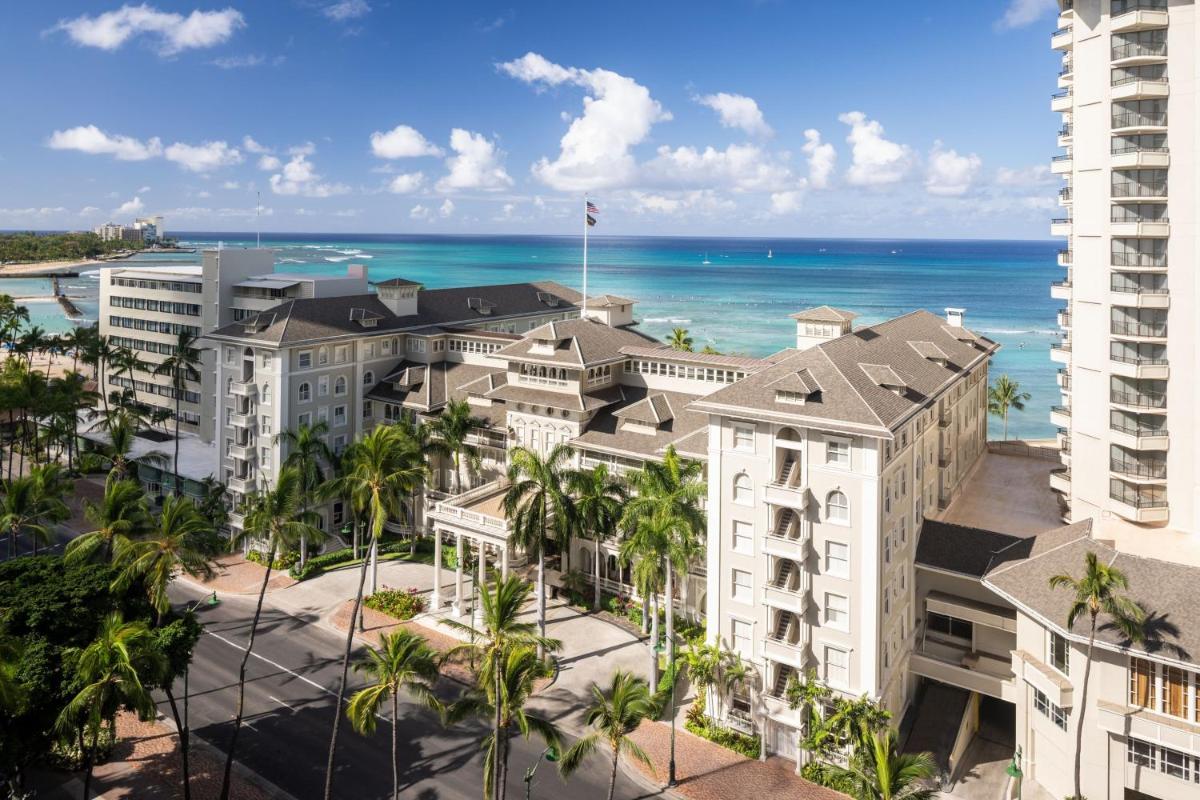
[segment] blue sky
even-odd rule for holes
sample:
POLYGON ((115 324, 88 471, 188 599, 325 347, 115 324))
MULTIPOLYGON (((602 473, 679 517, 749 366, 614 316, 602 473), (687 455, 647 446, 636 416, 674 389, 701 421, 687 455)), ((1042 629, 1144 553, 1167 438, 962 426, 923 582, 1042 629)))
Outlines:
POLYGON ((923 0, 919 3, 774 1, 565 3, 387 2, 380 0, 161 0, 145 5, 65 2, 11 4, 0 32, 0 74, 5 75, 5 122, 0 127, 0 228, 73 229, 150 213, 165 215, 168 230, 253 230, 257 191, 262 193, 263 230, 410 233, 577 233, 584 191, 602 208, 599 234, 1046 238, 1058 184, 1046 170, 1059 121, 1048 109, 1059 59, 1048 47, 1056 0, 923 0))

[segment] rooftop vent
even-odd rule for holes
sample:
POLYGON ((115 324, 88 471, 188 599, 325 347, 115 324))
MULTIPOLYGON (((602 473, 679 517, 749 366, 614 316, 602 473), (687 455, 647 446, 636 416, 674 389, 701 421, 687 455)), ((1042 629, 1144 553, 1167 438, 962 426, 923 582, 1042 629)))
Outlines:
POLYGON ((802 368, 793 372, 790 372, 769 384, 768 388, 774 389, 776 402, 802 405, 820 393, 821 387, 811 372, 808 368, 802 368))
POLYGON ((243 321, 244 330, 248 333, 255 333, 263 331, 273 323, 275 318, 275 313, 261 313, 245 318, 243 321))

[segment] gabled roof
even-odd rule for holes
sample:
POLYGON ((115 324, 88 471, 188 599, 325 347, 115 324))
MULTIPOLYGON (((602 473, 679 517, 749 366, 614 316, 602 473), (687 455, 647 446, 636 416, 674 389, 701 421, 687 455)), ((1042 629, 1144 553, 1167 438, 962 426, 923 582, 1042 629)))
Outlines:
POLYGON ((376 286, 391 287, 423 286, 421 283, 397 277, 381 281, 372 281, 371 283, 376 286))
POLYGON ((641 387, 623 387, 624 400, 598 412, 588 424, 587 429, 570 442, 578 448, 635 458, 661 459, 668 445, 674 445, 681 454, 700 460, 707 459, 707 415, 690 410, 688 405, 696 396, 688 394, 651 390, 641 387), (628 416, 625 411, 634 406, 644 406, 653 395, 671 408, 671 418, 663 420, 651 433, 629 431, 622 423, 628 416))
POLYGON ((949 357, 942 349, 932 342, 924 341, 909 342, 909 344, 918 354, 927 359, 936 360, 948 361, 949 357))
POLYGON ((613 412, 613 416, 621 419, 634 421, 656 426, 673 419, 674 413, 670 401, 665 393, 656 392, 638 401, 613 412))
POLYGON ((860 368, 876 385, 891 389, 905 389, 909 386, 891 366, 878 364, 859 364, 860 368))
POLYGON ((634 304, 634 300, 614 295, 605 294, 597 296, 594 296, 587 299, 585 308, 604 308, 617 307, 634 304))
POLYGON ((528 332, 519 340, 501 348, 492 355, 497 358, 540 363, 581 367, 623 359, 622 349, 627 346, 645 346, 653 340, 629 328, 612 327, 590 318, 574 318, 552 322, 528 332), (557 343, 553 353, 537 352, 536 348, 545 340, 557 343))
POLYGON ((948 523, 926 518, 923 523, 919 535, 915 558, 917 565, 981 578, 991 566, 996 553, 1022 540, 1018 537, 978 528, 948 523))
POLYGON ((644 343, 640 345, 625 346, 620 349, 621 354, 632 357, 658 359, 698 365, 727 368, 745 371, 752 371, 763 368, 771 363, 770 359, 745 356, 677 350, 663 343, 649 344, 644 343))
POLYGON ((792 314, 789 318, 805 321, 828 322, 850 322, 858 316, 855 312, 839 309, 826 305, 811 308, 792 314))
POLYGON ((808 368, 803 367, 797 370, 788 372, 769 384, 768 387, 777 391, 786 391, 804 395, 811 395, 819 392, 821 388, 815 377, 808 368))

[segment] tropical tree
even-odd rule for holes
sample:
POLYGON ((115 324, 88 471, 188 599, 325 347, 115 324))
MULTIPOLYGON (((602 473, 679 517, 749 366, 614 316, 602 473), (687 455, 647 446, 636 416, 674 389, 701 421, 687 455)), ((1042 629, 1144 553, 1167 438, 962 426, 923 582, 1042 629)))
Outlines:
MULTIPOLYGON (((555 540, 564 552, 568 546, 568 538, 575 523, 575 507, 566 489, 568 464, 573 457, 571 447, 560 443, 544 458, 534 451, 519 447, 509 452, 508 487, 503 499, 504 512, 512 528, 511 540, 527 554, 537 559, 536 599, 538 632, 544 638, 546 628, 545 553, 548 540, 555 540)), ((539 658, 545 652, 539 647, 539 658)))
POLYGON ((119 378, 123 376, 128 380, 131 399, 134 406, 139 405, 137 393, 137 383, 135 373, 139 371, 148 371, 152 367, 139 356, 137 352, 126 346, 118 346, 109 360, 115 377, 119 378))
POLYGON ((205 555, 196 545, 196 540, 212 531, 212 523, 201 514, 190 499, 168 496, 148 538, 136 541, 124 540, 119 543, 113 561, 122 569, 113 584, 113 591, 124 594, 134 582, 141 582, 157 615, 157 624, 161 625, 165 614, 170 610, 169 586, 174 577, 182 572, 193 576, 210 577, 213 571, 205 555))
MULTIPOLYGON (((328 423, 323 420, 311 425, 302 423, 296 431, 287 429, 276 435, 275 441, 284 443, 287 454, 284 460, 284 466, 294 467, 300 475, 304 511, 308 511, 308 498, 316 495, 326 478, 326 471, 334 462, 334 455, 326 443, 324 438, 328 431, 328 423)), ((307 542, 303 537, 300 543, 299 568, 303 569, 307 560, 307 542)))
POLYGON ((119 612, 113 612, 104 619, 94 641, 82 649, 68 650, 64 658, 73 664, 77 683, 81 687, 60 713, 56 725, 60 732, 74 736, 84 761, 85 775, 82 797, 90 798, 90 786, 101 730, 106 725, 111 729, 115 729, 115 716, 120 709, 126 708, 136 712, 143 721, 153 718, 156 706, 144 684, 145 680, 162 671, 161 655, 153 645, 153 638, 147 625, 140 621, 125 621, 119 612))
MULTIPOLYGON (((110 474, 114 474, 119 478, 131 478, 132 467, 135 463, 132 453, 136 440, 136 423, 128 419, 124 413, 120 412, 112 417, 112 421, 107 428, 108 442, 98 446, 97 455, 109 468, 110 474)), ((137 461, 152 466, 164 466, 168 463, 166 455, 155 449, 137 456, 137 461)))
MULTIPOLYGON (((395 427, 406 440, 408 447, 414 451, 426 465, 433 463, 434 459, 440 457, 450 457, 451 451, 431 425, 417 420, 415 415, 405 414, 395 423, 395 427)), ((423 476, 421 483, 414 483, 410 499, 409 516, 410 527, 412 532, 410 553, 416 554, 417 524, 416 513, 419 501, 419 493, 426 480, 423 476)))
POLYGON ((591 469, 572 470, 567 475, 567 488, 574 500, 578 530, 582 537, 592 540, 594 547, 593 567, 594 595, 593 608, 599 611, 601 603, 601 589, 600 572, 601 554, 600 545, 601 541, 615 536, 624 505, 628 500, 628 492, 624 482, 619 476, 611 474, 606 464, 598 464, 591 469))
POLYGON ((359 618, 369 560, 373 566, 372 592, 376 591, 378 543, 387 518, 402 518, 405 499, 428 468, 392 426, 382 425, 376 427, 353 444, 344 457, 341 475, 328 482, 322 490, 322 497, 346 497, 357 516, 367 518, 370 543, 370 559, 364 559, 360 569, 358 585, 347 631, 325 777, 325 800, 332 797, 335 757, 341 719, 341 708, 348 676, 356 622, 359 618))
POLYGON ((252 653, 265 595, 277 554, 295 548, 302 537, 319 542, 325 534, 315 526, 317 515, 313 512, 303 510, 304 499, 299 473, 293 468, 284 467, 280 471, 275 485, 248 497, 243 529, 238 536, 238 542, 248 541, 265 550, 265 569, 249 631, 248 641, 240 663, 234 725, 228 745, 220 796, 222 800, 229 800, 232 766, 244 713, 244 694, 247 663, 252 653))
POLYGON ((109 342, 108 337, 100 335, 97 327, 93 325, 81 346, 82 350, 80 357, 83 362, 93 368, 93 373, 97 383, 98 391, 103 404, 106 418, 108 411, 108 392, 106 380, 106 374, 115 354, 115 347, 109 342))
POLYGON ((619 760, 622 752, 648 765, 651 759, 630 736, 645 719, 657 717, 658 709, 648 685, 645 681, 628 672, 617 670, 612 676, 607 690, 594 683, 591 687, 593 701, 587 710, 586 724, 594 730, 576 742, 564 755, 559 769, 564 776, 572 774, 588 756, 596 751, 601 743, 607 743, 612 755, 608 800, 613 800, 619 760))
POLYGON ((71 515, 63 499, 66 489, 61 480, 59 465, 51 464, 33 468, 31 475, 14 478, 3 483, 3 497, 0 501, 0 529, 9 535, 9 558, 15 557, 17 542, 21 536, 28 536, 32 542, 33 555, 37 555, 38 543, 49 543, 51 524, 64 521, 71 515))
POLYGON ((442 624, 469 635, 471 640, 458 646, 450 652, 471 652, 480 662, 478 690, 453 706, 447 718, 451 721, 470 715, 488 714, 492 722, 492 734, 484 744, 488 754, 485 759, 484 796, 503 799, 507 761, 506 721, 514 718, 513 702, 524 698, 520 683, 535 673, 536 651, 558 650, 562 643, 540 634, 535 625, 520 620, 521 611, 530 596, 531 586, 514 575, 480 587, 480 628, 453 620, 441 620, 442 624), (510 655, 522 652, 529 655, 510 662, 510 655))
POLYGON ((398 760, 399 697, 401 690, 406 692, 427 707, 440 713, 443 706, 432 690, 438 676, 435 653, 421 636, 400 627, 393 633, 381 635, 380 647, 367 649, 367 658, 355 664, 355 670, 368 676, 372 683, 353 694, 345 712, 356 732, 370 735, 375 732, 377 715, 380 708, 390 701, 391 711, 391 760, 393 776, 393 799, 400 800, 400 784, 398 760))
POLYGON ((662 514, 637 518, 633 529, 628 531, 619 548, 619 559, 624 565, 632 564, 632 582, 643 600, 642 630, 650 632, 651 684, 658 686, 659 666, 658 644, 659 640, 659 597, 665 585, 664 561, 669 548, 669 522, 662 514))
POLYGON ((900 753, 896 731, 890 728, 884 732, 872 731, 862 747, 857 748, 847 767, 833 766, 832 771, 835 780, 854 787, 852 796, 859 800, 931 800, 939 793, 927 783, 938 772, 931 753, 900 753))
POLYGON ((102 549, 102 561, 111 562, 114 551, 125 548, 130 541, 141 537, 151 529, 152 524, 145 495, 140 485, 134 481, 122 479, 114 472, 109 474, 106 480, 104 494, 98 504, 86 499, 84 505, 85 519, 94 526, 93 530, 72 540, 65 549, 65 556, 68 561, 87 561, 102 549))
POLYGON ((169 376, 174 400, 174 453, 173 457, 174 493, 178 498, 182 491, 182 480, 179 473, 179 458, 180 446, 179 433, 181 412, 180 407, 181 401, 189 382, 195 383, 200 381, 201 352, 197 345, 197 335, 181 330, 177 335, 177 339, 169 356, 153 369, 154 376, 169 376))
POLYGON ((687 329, 676 327, 666 339, 667 344, 674 350, 688 352, 692 352, 694 341, 687 329))
POLYGON ((1072 630, 1079 619, 1086 616, 1088 624, 1088 638, 1082 687, 1076 723, 1076 738, 1074 760, 1074 797, 1081 798, 1081 765, 1083 724, 1086 707, 1095 638, 1100 616, 1106 616, 1106 624, 1119 631, 1133 643, 1145 641, 1146 612, 1138 603, 1123 593, 1128 587, 1128 579, 1124 572, 1109 563, 1101 562, 1094 551, 1089 550, 1086 555, 1083 575, 1078 578, 1065 574, 1054 575, 1048 580, 1051 589, 1065 588, 1074 595, 1066 620, 1067 628, 1072 630))
POLYGON ((476 468, 480 460, 478 449, 467 441, 468 436, 474 429, 486 426, 486 421, 472 415, 469 403, 463 399, 449 401, 440 414, 431 424, 434 431, 451 454, 454 473, 455 493, 463 491, 462 467, 464 463, 470 468, 476 468))
POLYGON ((1025 402, 1031 399, 1031 394, 1021 391, 1019 383, 1010 379, 1008 375, 1002 373, 988 390, 988 413, 1003 418, 1003 439, 1007 441, 1007 427, 1009 410, 1021 411, 1025 410, 1025 402))

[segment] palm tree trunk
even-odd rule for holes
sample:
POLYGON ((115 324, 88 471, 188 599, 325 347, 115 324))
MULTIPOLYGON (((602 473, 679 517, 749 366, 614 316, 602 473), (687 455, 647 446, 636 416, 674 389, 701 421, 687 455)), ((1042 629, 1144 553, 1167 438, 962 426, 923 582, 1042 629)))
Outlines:
POLYGON ((371 593, 374 594, 378 592, 378 541, 377 537, 372 537, 369 553, 369 558, 371 566, 371 593))
POLYGON ((229 743, 220 793, 220 800, 229 800, 231 785, 231 772, 244 711, 244 693, 247 664, 252 651, 267 587, 269 581, 276 549, 272 546, 268 554, 264 576, 251 625, 248 642, 239 669, 238 697, 237 699, 234 726, 229 743))
POLYGON ((668 671, 674 662, 675 651, 674 632, 673 596, 674 596, 673 566, 669 557, 666 561, 666 578, 665 593, 666 613, 665 617, 666 633, 666 648, 668 671))
MULTIPOLYGON (((362 603, 368 563, 365 558, 360 568, 360 577, 357 591, 352 609, 352 614, 347 627, 347 634, 343 656, 342 667, 334 713, 334 719, 327 760, 324 793, 325 800, 330 800, 332 796, 335 756, 342 715, 342 709, 351 655, 354 643, 355 621, 359 615, 362 603)), ((371 530, 375 529, 374 521, 371 522, 371 530)))
POLYGON ((650 627, 650 600, 646 593, 643 593, 641 600, 642 621, 641 628, 642 635, 649 635, 650 627))
MULTIPOLYGON (((90 786, 94 769, 95 753, 98 748, 99 730, 99 725, 97 725, 92 734, 92 745, 83 753, 85 760, 85 776, 82 795, 83 800, 89 800, 90 794, 90 786)), ((82 733, 80 737, 81 751, 83 743, 82 733)))
POLYGON ((1084 716, 1086 709, 1087 698, 1096 629, 1097 617, 1094 613, 1091 617, 1091 626, 1085 663, 1085 670, 1083 679, 1078 718, 1076 720, 1076 742, 1074 760, 1074 790, 1075 798, 1082 798, 1081 785, 1081 772, 1082 738, 1084 716))
MULTIPOLYGON (((190 791, 189 741, 189 733, 180 716, 172 687, 173 681, 165 685, 164 689, 176 726, 181 749, 182 787, 184 800, 190 800, 191 796, 190 791)), ((161 618, 158 624, 161 625, 161 618)))
POLYGON ((1007 441, 1007 429, 1008 413, 1008 409, 1009 408, 1005 407, 1003 417, 1003 437, 1004 441, 1007 441))
POLYGON ((613 800, 615 789, 615 785, 618 769, 619 753, 615 748, 613 752, 612 766, 610 776, 610 783, 608 793, 608 800, 613 800))
POLYGON ((400 795, 399 786, 398 753, 397 730, 399 722, 398 691, 393 689, 392 694, 392 706, 391 757, 393 776, 393 800, 399 800, 400 795))
POLYGON ((173 469, 174 473, 174 494, 177 498, 181 496, 181 479, 179 473, 179 460, 180 448, 179 435, 180 421, 179 417, 180 413, 180 399, 182 392, 182 385, 175 387, 175 394, 174 461, 173 469))
MULTIPOLYGON (((545 570, 544 547, 539 549, 537 572, 536 604, 537 608, 537 620, 539 635, 544 638, 546 634, 546 607, 545 584, 545 570)), ((538 659, 545 658, 545 647, 539 642, 537 649, 538 659)))
POLYGON ((657 689, 659 678, 659 669, 657 648, 659 637, 659 624, 658 617, 659 605, 657 593, 652 593, 651 601, 651 636, 650 640, 651 650, 651 671, 650 690, 653 694, 657 689))
POLYGON ((595 554, 594 563, 594 598, 593 607, 594 611, 599 611, 601 607, 601 593, 600 560, 601 555, 599 538, 598 534, 594 540, 594 550, 595 554))
POLYGON ((503 800, 503 789, 501 763, 503 754, 501 734, 502 724, 502 688, 501 674, 502 666, 499 662, 503 654, 497 654, 497 664, 493 667, 494 696, 493 701, 495 708, 493 738, 493 747, 495 751, 493 762, 493 780, 492 793, 494 800, 503 800))

